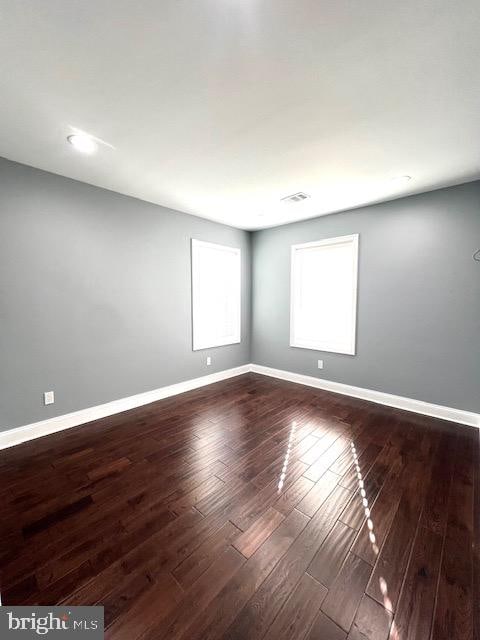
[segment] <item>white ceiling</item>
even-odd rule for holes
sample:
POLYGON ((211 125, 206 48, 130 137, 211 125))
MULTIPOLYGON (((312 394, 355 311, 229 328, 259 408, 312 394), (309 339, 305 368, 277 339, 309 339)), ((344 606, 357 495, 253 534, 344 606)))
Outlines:
POLYGON ((405 0, 401 3, 382 0, 102 0, 23 0, 16 2, 0 0, 0 155, 27 164, 136 197, 243 228, 262 228, 480 177, 480 3, 476 0, 405 0), (77 128, 109 142, 94 156, 80 155, 65 140, 77 128), (281 197, 304 190, 312 199, 297 205, 281 204, 281 197), (395 183, 390 177, 406 174, 414 177, 407 185, 395 183))

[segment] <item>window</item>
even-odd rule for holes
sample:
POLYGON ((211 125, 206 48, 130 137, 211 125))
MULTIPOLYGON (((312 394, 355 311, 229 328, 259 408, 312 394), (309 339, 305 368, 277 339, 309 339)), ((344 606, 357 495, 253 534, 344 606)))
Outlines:
POLYGON ((241 254, 240 249, 200 241, 192 239, 192 305, 193 327, 193 350, 197 350, 240 342, 241 279, 241 254))
POLYGON ((358 235, 352 235, 292 246, 290 346, 355 355, 357 280, 358 248, 358 235))

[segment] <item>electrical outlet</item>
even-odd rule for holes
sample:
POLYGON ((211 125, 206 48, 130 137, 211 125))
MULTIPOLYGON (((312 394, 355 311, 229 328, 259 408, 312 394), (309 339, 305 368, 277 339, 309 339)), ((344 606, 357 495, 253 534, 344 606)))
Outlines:
POLYGON ((211 362, 211 357, 209 356, 207 356, 206 361, 206 365, 209 366, 211 365, 212 361, 211 362))
POLYGON ((322 360, 319 359, 318 362, 318 369, 323 369, 324 365, 322 360))
POLYGON ((47 405, 54 404, 55 401, 54 396, 54 391, 47 391, 49 392, 44 392, 43 397, 44 395, 44 405, 47 405))

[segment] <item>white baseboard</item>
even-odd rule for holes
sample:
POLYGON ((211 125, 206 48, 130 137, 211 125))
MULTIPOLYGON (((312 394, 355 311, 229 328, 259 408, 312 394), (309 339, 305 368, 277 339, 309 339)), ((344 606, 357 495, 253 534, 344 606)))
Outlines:
POLYGON ((250 371, 292 382, 362 399, 384 405, 393 407, 474 427, 480 428, 480 414, 425 402, 413 399, 345 384, 315 377, 272 368, 252 363, 250 371))
POLYGON ((0 432, 0 450, 37 438, 77 426, 191 390, 233 377, 252 372, 369 401, 474 427, 480 428, 480 415, 475 413, 363 388, 255 364, 248 364, 222 371, 113 401, 100 405, 58 416, 38 422, 0 432))
POLYGON ((113 401, 100 405, 58 416, 38 422, 0 432, 0 450, 37 438, 109 416, 194 389, 236 376, 247 373, 251 370, 251 365, 247 364, 241 366, 149 391, 113 401))

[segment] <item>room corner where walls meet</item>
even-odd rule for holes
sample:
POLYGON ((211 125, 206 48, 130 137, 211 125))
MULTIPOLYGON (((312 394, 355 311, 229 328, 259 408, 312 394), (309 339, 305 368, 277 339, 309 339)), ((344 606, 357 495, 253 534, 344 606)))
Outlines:
POLYGON ((480 237, 480 181, 261 231, 243 231, 167 209, 0 158, 0 312, 2 365, 0 369, 0 431, 59 416, 252 363, 280 370, 468 411, 480 413, 480 340, 480 268, 472 258, 480 237), (290 245, 354 233, 360 236, 357 336, 357 355, 350 356, 289 347, 290 245), (192 237, 242 248, 242 343, 210 350, 214 366, 205 368, 205 352, 191 352, 190 242, 192 237), (55 389, 55 405, 43 406, 43 392, 55 389), (316 363, 320 357, 325 363, 320 373, 316 363))

